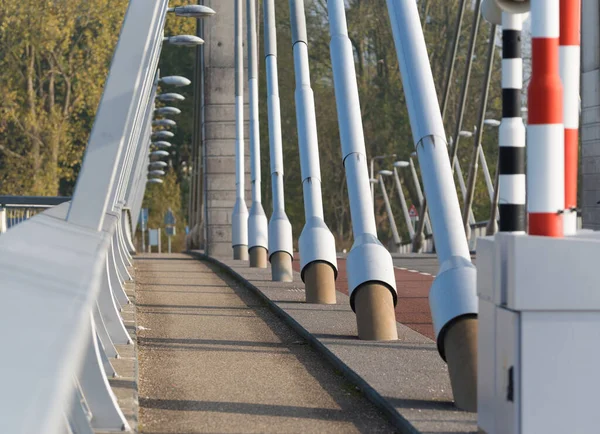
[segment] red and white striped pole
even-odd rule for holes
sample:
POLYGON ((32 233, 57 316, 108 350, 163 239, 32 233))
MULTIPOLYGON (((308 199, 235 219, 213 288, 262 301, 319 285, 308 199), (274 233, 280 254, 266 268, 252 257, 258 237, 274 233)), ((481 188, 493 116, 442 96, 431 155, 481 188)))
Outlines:
POLYGON ((527 162, 529 234, 545 236, 563 237, 562 214, 564 210, 564 140, 562 102, 562 86, 559 73, 559 0, 531 0, 532 46, 532 75, 528 90, 528 143, 527 162))
POLYGON ((580 42, 581 0, 560 0, 560 36, 559 45, 560 75, 563 86, 564 156, 565 184, 565 208, 563 216, 563 223, 564 235, 572 235, 576 233, 577 227, 577 186, 578 164, 578 138, 579 116, 580 76, 580 42))

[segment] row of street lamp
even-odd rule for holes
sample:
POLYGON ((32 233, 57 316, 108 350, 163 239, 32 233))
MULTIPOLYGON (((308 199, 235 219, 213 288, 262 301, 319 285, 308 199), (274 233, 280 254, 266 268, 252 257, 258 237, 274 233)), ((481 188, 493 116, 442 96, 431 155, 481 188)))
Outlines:
MULTIPOLYGON (((378 178, 375 177, 375 162, 391 158, 395 158, 398 154, 389 154, 372 157, 370 161, 371 189, 373 204, 375 206, 375 194, 374 185, 380 184, 392 232, 392 236, 397 248, 400 244, 400 240, 383 181, 383 177, 395 175, 396 180, 396 184, 406 223, 410 238, 413 241, 415 234, 406 205, 406 200, 403 193, 397 169, 406 168, 410 167, 418 198, 419 203, 417 208, 420 213, 422 210, 423 196, 421 186, 412 158, 416 156, 416 152, 412 152, 408 161, 397 161, 393 163, 393 171, 389 170, 380 170, 377 172, 378 178)), ((491 201, 494 201, 494 185, 482 146, 478 144, 478 156, 481 161, 487 190, 491 201)), ((466 186, 464 176, 458 159, 456 156, 455 163, 456 174, 463 199, 465 201, 469 193, 466 186)), ((458 133, 460 137, 468 138, 475 137, 478 128, 474 127, 474 131, 462 130, 458 133)), ((493 119, 485 119, 483 124, 492 127, 499 127, 500 121, 493 119)), ((428 213, 425 214, 425 224, 426 234, 432 234, 428 213)), ((470 205, 468 219, 470 225, 476 224, 476 222, 470 205)), ((471 163, 469 172, 477 171, 477 165, 471 163)), ((496 212, 490 219, 498 219, 498 213, 496 212)), ((452 137, 448 142, 449 149, 452 147, 452 137)), ((470 237, 470 232, 469 230, 466 237, 470 237)), ((467 176, 472 177, 471 172, 467 176)))
MULTIPOLYGON (((174 133, 166 128, 173 128, 177 125, 175 121, 166 117, 180 114, 181 110, 172 106, 165 106, 154 109, 155 115, 160 117, 152 120, 152 127, 159 127, 151 133, 147 184, 162 184, 163 180, 159 178, 165 175, 165 169, 169 164, 160 159, 171 156, 169 150, 173 145, 166 140, 174 138, 174 133)), ((166 13, 172 13, 179 17, 201 19, 215 15, 215 10, 203 5, 187 5, 168 8, 166 13)), ((193 47, 204 44, 204 39, 194 35, 176 35, 163 38, 163 42, 176 46, 193 47)), ((175 87, 183 87, 192 84, 188 78, 180 76, 167 76, 158 78, 157 84, 162 84, 175 87)), ((184 96, 173 91, 156 95, 155 100, 164 103, 172 103, 184 101, 184 96)))

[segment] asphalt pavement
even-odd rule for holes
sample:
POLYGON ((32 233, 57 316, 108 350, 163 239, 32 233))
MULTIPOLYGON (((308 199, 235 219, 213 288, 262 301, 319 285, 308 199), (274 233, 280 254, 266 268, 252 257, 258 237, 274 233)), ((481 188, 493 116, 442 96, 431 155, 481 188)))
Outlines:
POLYGON ((247 288, 215 270, 213 266, 184 255, 154 255, 138 255, 135 260, 139 367, 139 431, 146 434, 220 432, 296 432, 309 433, 395 432, 394 428, 378 409, 360 393, 299 335, 271 311, 266 304, 247 288))

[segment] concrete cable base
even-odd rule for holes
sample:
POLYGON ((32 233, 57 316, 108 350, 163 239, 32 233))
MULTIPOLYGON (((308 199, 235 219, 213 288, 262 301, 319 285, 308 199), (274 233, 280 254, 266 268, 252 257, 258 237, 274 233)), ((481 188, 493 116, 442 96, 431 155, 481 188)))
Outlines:
POLYGON ((317 304, 336 304, 335 273, 333 268, 329 263, 316 261, 307 265, 304 272, 306 291, 306 303, 317 304))
POLYGON ((266 248, 260 246, 256 246, 249 249, 249 257, 250 267, 261 268, 266 268, 268 263, 268 253, 266 248))
POLYGON ((294 277, 293 273, 292 262, 292 258, 289 253, 284 251, 280 251, 272 254, 270 258, 271 267, 272 273, 272 281, 289 282, 293 282, 294 277))

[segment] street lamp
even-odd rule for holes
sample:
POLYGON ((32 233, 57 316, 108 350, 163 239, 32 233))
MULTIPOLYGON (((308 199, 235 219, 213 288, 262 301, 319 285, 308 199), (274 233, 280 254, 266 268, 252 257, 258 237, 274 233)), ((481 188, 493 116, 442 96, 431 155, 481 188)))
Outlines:
POLYGON ((185 77, 181 76, 165 76, 167 77, 162 77, 158 79, 159 83, 161 82, 167 85, 178 87, 180 87, 187 86, 191 84, 191 81, 185 77))
POLYGON ((154 161, 149 163, 149 168, 150 170, 167 167, 168 165, 166 162, 162 161, 154 161))
POLYGON ((193 47, 204 44, 204 40, 198 36, 190 35, 178 35, 176 36, 164 37, 162 41, 172 45, 179 46, 189 47, 193 47))
POLYGON ((174 93, 170 92, 172 93, 164 93, 156 96, 156 99, 163 102, 170 102, 181 101, 185 100, 185 98, 182 94, 174 93))
MULTIPOLYGON (((382 155, 371 158, 370 163, 370 179, 374 179, 374 161, 379 160, 391 157, 396 157, 396 154, 389 154, 387 155, 382 155)), ((375 201, 374 186, 375 185, 371 184, 371 193, 373 202, 373 206, 375 205, 375 201)))
POLYGON ((163 180, 158 178, 149 178, 147 181, 148 184, 162 184, 163 182, 163 180))
POLYGON ((151 156, 158 157, 164 157, 169 156, 169 152, 162 150, 158 150, 150 153, 151 156))
POLYGON ((172 132, 164 130, 161 130, 153 132, 151 137, 154 139, 160 139, 158 140, 167 139, 174 137, 174 135, 172 132))
POLYGON ((171 143, 170 143, 166 141, 161 140, 157 141, 151 142, 151 144, 158 147, 159 148, 168 148, 172 146, 171 143))
POLYGON ((181 113, 181 110, 175 107, 165 106, 167 107, 161 107, 155 110, 158 115, 177 115, 181 113))
POLYGON ((199 19, 211 16, 217 13, 212 9, 203 5, 184 5, 166 9, 168 13, 174 13, 176 16, 183 17, 195 18, 199 19))
POLYGON ((410 166, 410 163, 406 161, 397 161, 393 163, 393 172, 395 180, 396 186, 401 204, 406 224, 409 234, 411 241, 414 236, 414 230, 409 213, 406 202, 400 179, 398 173, 397 168, 405 168, 410 166))
MULTIPOLYGON (((493 200, 493 193, 494 189, 493 184, 487 163, 487 161, 482 147, 479 143, 478 150, 478 157, 481 161, 482 167, 484 173, 484 177, 490 200, 493 200)), ((486 119, 483 124, 493 127, 499 127, 501 122, 495 119, 486 119)), ((461 137, 470 137, 474 136, 477 132, 477 127, 475 127, 473 131, 462 131, 459 133, 461 137)), ((472 176, 470 173, 468 177, 472 176)))
POLYGON ((401 240, 398 233, 397 228, 395 221, 390 204, 389 198, 387 193, 383 179, 384 176, 392 176, 393 172, 389 170, 381 170, 378 172, 379 178, 379 182, 382 192, 390 226, 391 227, 393 239, 396 247, 396 251, 398 251, 401 243, 401 240))
POLYGON ((493 119, 485 119, 484 121, 484 125, 490 126, 493 127, 499 127, 501 123, 499 120, 493 119))
POLYGON ((162 170, 158 170, 159 169, 155 170, 151 170, 148 174, 148 175, 153 176, 164 176, 165 174, 166 173, 162 170))
POLYGON ((152 125, 154 126, 167 127, 173 127, 177 125, 175 121, 174 121, 170 119, 164 118, 162 119, 157 119, 152 121, 152 125))
MULTIPOLYGON (((462 197, 465 202, 467 194, 467 189, 464 178, 460 162, 456 154, 454 161, 455 171, 462 197)), ((466 131, 462 131, 458 133, 462 137, 472 137, 475 132, 466 131)), ((475 224, 475 219, 471 208, 469 208, 469 222, 471 225, 475 224)), ((453 142, 453 138, 450 136, 448 146, 452 147, 453 142)))

